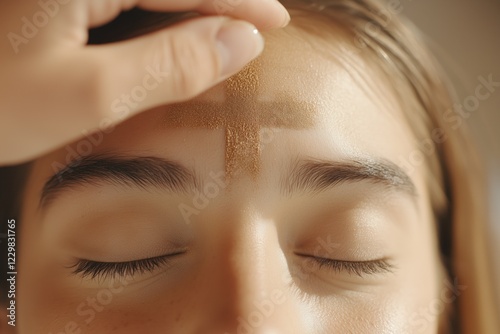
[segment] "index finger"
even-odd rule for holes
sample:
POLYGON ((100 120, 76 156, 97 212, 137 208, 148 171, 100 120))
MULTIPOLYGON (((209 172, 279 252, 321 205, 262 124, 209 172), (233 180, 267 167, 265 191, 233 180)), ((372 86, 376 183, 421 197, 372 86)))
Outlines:
POLYGON ((264 30, 272 28, 284 27, 288 24, 290 17, 287 11, 279 1, 275 0, 190 0, 176 1, 154 0, 136 0, 136 5, 144 9, 158 11, 177 11, 194 10, 204 14, 212 14, 229 16, 247 21, 253 24, 259 29, 264 30))

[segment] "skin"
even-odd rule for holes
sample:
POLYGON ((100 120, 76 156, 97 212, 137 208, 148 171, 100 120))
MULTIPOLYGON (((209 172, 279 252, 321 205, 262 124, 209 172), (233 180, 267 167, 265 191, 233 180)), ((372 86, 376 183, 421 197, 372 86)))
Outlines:
MULTIPOLYGON (((415 317, 439 297, 441 286, 434 228, 424 167, 418 166, 409 177, 415 188, 416 196, 404 190, 369 181, 345 182, 322 191, 285 193, 279 190, 298 158, 338 162, 354 159, 384 159, 395 163, 416 148, 400 109, 380 76, 368 75, 365 84, 355 79, 337 62, 305 44, 298 36, 306 37, 327 47, 323 41, 292 26, 267 34, 267 48, 261 57, 260 90, 256 99, 286 101, 276 96, 286 93, 313 107, 314 125, 301 128, 261 128, 259 172, 255 177, 244 170, 229 181, 219 177, 225 170, 224 128, 178 127, 167 120, 168 108, 159 108, 134 117, 105 134, 102 143, 93 147, 91 154, 118 154, 123 157, 153 156, 176 162, 197 174, 199 183, 209 184, 207 201, 187 218, 178 207, 183 204, 194 208, 195 192, 173 192, 152 187, 143 188, 106 184, 82 185, 56 196, 41 210, 38 205, 44 182, 54 174, 53 162, 65 163, 69 146, 77 151, 78 141, 36 160, 25 196, 22 218, 18 284, 18 333, 268 333, 437 333, 437 314, 415 317), (123 262, 178 252, 184 252, 166 266, 121 280, 83 278, 68 268, 82 258, 105 262, 123 262), (392 266, 390 272, 357 275, 319 266, 307 255, 347 261, 364 261, 387 258, 392 266), (378 100, 367 87, 373 86, 386 93, 378 100)), ((194 101, 216 102, 224 85, 219 85, 194 101)), ((304 110, 291 105, 289 111, 303 117, 304 110)), ((329 44, 336 45, 339 41, 330 39, 329 44)), ((242 112, 249 112, 242 103, 242 112)))

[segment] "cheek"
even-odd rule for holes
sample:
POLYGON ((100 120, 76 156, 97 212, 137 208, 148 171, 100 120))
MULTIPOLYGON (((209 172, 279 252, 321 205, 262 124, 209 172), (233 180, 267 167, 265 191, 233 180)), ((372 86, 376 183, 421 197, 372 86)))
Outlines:
POLYGON ((341 299, 337 297, 333 300, 319 303, 313 307, 316 319, 315 323, 322 326, 315 325, 315 333, 422 333, 437 334, 436 312, 435 305, 436 298, 427 299, 415 297, 418 291, 425 293, 425 287, 420 286, 420 290, 404 284, 399 286, 392 286, 390 290, 368 296, 363 295, 341 299))
POLYGON ((152 294, 151 288, 143 285, 133 286, 117 283, 113 286, 109 285, 94 289, 72 289, 50 280, 47 276, 37 280, 24 281, 21 287, 25 292, 23 296, 19 301, 19 305, 25 305, 19 313, 19 318, 31 320, 21 322, 20 333, 48 333, 52 334, 87 333, 121 333, 125 334, 146 333, 162 333, 167 328, 174 333, 194 332, 187 330, 197 317, 196 312, 187 312, 195 309, 196 302, 196 295, 188 292, 193 290, 185 287, 175 292, 166 293, 160 289, 152 294))
POLYGON ((35 224, 32 224, 33 220, 25 219, 19 235, 21 236, 19 267, 18 294, 19 309, 18 313, 20 319, 29 319, 29 321, 20 320, 18 328, 20 333, 49 333, 57 329, 54 333, 72 333, 78 324, 74 320, 74 308, 71 303, 75 300, 74 290, 68 289, 61 274, 61 268, 49 260, 57 259, 57 253, 39 238, 41 228, 35 224))

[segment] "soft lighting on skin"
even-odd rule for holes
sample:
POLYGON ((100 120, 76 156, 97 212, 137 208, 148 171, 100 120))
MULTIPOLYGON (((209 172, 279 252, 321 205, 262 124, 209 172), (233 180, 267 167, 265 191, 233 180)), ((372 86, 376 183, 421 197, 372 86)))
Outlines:
MULTIPOLYGON (((414 150, 413 140, 401 116, 396 104, 377 102, 343 66, 293 36, 299 32, 292 28, 267 35, 267 47, 257 66, 189 102, 170 108, 157 108, 119 125, 86 157, 56 176, 52 168, 53 161, 65 161, 68 152, 65 147, 36 160, 25 196, 22 231, 19 285, 19 316, 28 319, 22 332, 60 331, 67 322, 73 321, 84 330, 99 333, 113 329, 121 333, 151 332, 210 333, 235 332, 259 312, 262 319, 254 331, 294 333, 399 332, 409 315, 428 305, 438 290, 435 234, 423 167, 408 176, 396 165, 398 157, 414 150), (134 275, 131 282, 89 320, 75 312, 79 309, 91 312, 86 299, 96 297, 115 275, 134 275), (278 290, 287 297, 266 316, 255 305, 278 290), (193 208, 186 222, 180 206, 193 208), (264 142, 260 134, 268 130, 270 134, 264 142), (165 256, 164 262, 152 258, 165 256)), ((383 91, 384 84, 375 75, 366 77, 383 91)), ((391 100, 388 88, 385 98, 391 100)))

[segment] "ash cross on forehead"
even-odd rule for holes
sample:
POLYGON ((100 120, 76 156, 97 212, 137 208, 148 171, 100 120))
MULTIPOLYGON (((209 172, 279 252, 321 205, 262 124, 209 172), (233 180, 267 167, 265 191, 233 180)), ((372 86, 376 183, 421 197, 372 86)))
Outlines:
POLYGON ((229 181, 236 171, 244 171, 249 173, 255 178, 260 168, 260 128, 278 128, 303 129, 313 126, 313 119, 314 111, 313 104, 301 101, 294 96, 288 95, 283 93, 276 95, 273 101, 259 101, 260 81, 258 70, 262 67, 257 60, 247 65, 241 72, 225 81, 225 98, 217 102, 196 101, 176 104, 169 106, 165 118, 167 125, 173 125, 177 127, 188 127, 216 129, 225 127, 225 161, 226 177, 229 181))

